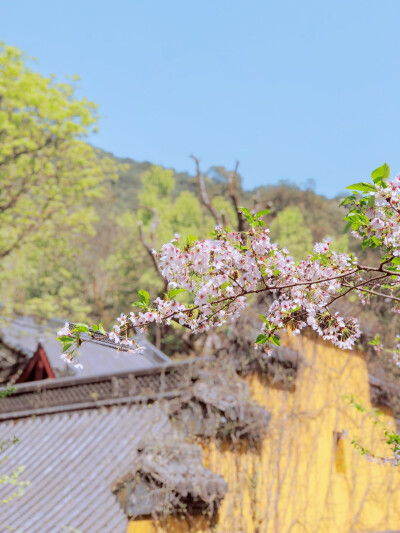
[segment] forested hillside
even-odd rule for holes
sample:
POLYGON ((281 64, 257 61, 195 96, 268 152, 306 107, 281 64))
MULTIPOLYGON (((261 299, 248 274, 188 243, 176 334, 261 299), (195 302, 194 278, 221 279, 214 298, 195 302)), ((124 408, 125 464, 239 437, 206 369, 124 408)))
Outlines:
MULTIPOLYGON (((147 163, 138 163, 130 159, 116 159, 117 164, 124 164, 119 179, 110 184, 110 192, 95 206, 99 217, 96 237, 88 239, 89 250, 84 254, 87 280, 86 300, 91 307, 92 317, 108 324, 121 309, 126 309, 133 300, 138 289, 144 286, 156 292, 163 287, 159 278, 140 236, 139 224, 143 224, 144 243, 155 250, 173 237, 174 233, 206 238, 213 229, 215 222, 209 209, 205 206, 199 190, 194 163, 188 158, 188 165, 193 167, 192 174, 180 173, 147 163)), ((269 208, 271 213, 264 218, 274 239, 286 246, 297 257, 306 256, 316 241, 326 237, 333 239, 335 249, 345 250, 350 246, 343 219, 346 210, 338 208, 339 199, 330 200, 317 194, 310 189, 301 189, 289 183, 281 183, 263 186, 251 191, 242 189, 242 177, 238 173, 235 177, 235 191, 239 204, 256 210, 269 208)), ((222 214, 224 224, 235 228, 236 214, 230 196, 226 175, 227 171, 222 167, 214 167, 204 174, 204 182, 208 198, 217 211, 222 214)))

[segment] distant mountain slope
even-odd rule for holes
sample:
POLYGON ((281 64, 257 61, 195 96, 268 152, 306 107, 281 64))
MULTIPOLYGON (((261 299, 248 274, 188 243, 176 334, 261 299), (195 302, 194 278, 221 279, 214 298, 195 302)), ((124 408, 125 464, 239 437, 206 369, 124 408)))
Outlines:
MULTIPOLYGON (((303 189, 290 182, 278 182, 273 185, 260 186, 252 190, 246 190, 240 188, 239 195, 242 205, 252 207, 255 200, 263 206, 271 203, 275 214, 289 206, 297 206, 302 212, 307 226, 311 229, 313 237, 316 241, 328 236, 337 237, 342 234, 345 226, 343 219, 345 215, 344 209, 338 209, 339 200, 327 198, 317 194, 310 188, 303 189)), ((130 158, 119 158, 110 153, 99 150, 103 154, 113 158, 128 167, 120 175, 119 180, 112 184, 114 206, 118 213, 121 209, 136 210, 139 206, 137 196, 140 189, 142 176, 151 168, 152 162, 138 162, 130 158)), ((185 172, 174 172, 176 186, 172 195, 176 197, 183 191, 190 191, 194 194, 198 195, 197 181, 195 176, 185 172)), ((210 172, 207 185, 210 198, 217 195, 227 196, 228 194, 226 182, 218 171, 218 166, 210 172)))

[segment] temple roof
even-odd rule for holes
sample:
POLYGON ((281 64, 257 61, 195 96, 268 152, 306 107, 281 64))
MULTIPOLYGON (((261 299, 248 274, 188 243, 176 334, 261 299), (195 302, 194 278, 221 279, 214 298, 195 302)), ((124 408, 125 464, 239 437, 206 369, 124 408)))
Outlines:
MULTIPOLYGON (((121 406, 52 414, 39 417, 29 417, 0 423, 1 439, 18 437, 19 443, 13 445, 6 451, 9 458, 3 464, 3 470, 10 474, 21 465, 25 468, 19 478, 30 482, 22 497, 11 501, 2 507, 0 523, 2 529, 8 527, 15 533, 25 533, 27 525, 30 532, 51 532, 77 530, 87 533, 105 533, 125 531, 128 520, 111 489, 116 479, 130 471, 136 455, 138 443, 144 438, 169 438, 174 432, 166 414, 156 406, 132 404, 121 406)), ((16 487, 3 484, 0 489, 0 499, 7 497, 16 487)))
MULTIPOLYGON (((202 511, 215 508, 227 490, 225 480, 203 467, 201 449, 185 440, 194 434, 172 417, 169 403, 194 397, 196 385, 204 383, 204 368, 213 361, 198 359, 135 372, 125 372, 112 375, 81 378, 70 377, 25 383, 15 386, 15 392, 0 401, 0 432, 2 441, 18 437, 19 442, 10 445, 6 452, 7 459, 3 464, 3 470, 10 474, 22 465, 23 470, 18 479, 30 482, 23 495, 2 507, 0 525, 4 528, 10 526, 15 533, 23 533, 28 523, 30 533, 49 531, 76 530, 88 533, 96 533, 126 530, 128 517, 161 512, 179 512, 182 507, 202 511)), ((227 394, 221 394, 222 398, 208 399, 208 405, 222 413, 229 413, 229 398, 231 385, 227 394)), ((0 500, 9 497, 16 488, 12 485, 0 485, 0 500)))
POLYGON ((0 381, 10 381, 10 373, 6 372, 7 364, 14 377, 11 381, 16 381, 28 362, 35 355, 39 343, 42 345, 53 373, 57 377, 72 375, 79 377, 86 377, 102 375, 107 375, 114 372, 133 371, 155 367, 165 363, 169 363, 170 359, 153 345, 143 338, 137 339, 145 349, 142 355, 119 350, 117 346, 111 342, 107 343, 88 340, 82 346, 79 351, 79 362, 83 364, 83 369, 78 370, 62 361, 61 356, 61 346, 56 337, 57 331, 64 325, 63 321, 55 319, 39 325, 30 317, 16 317, 12 322, 0 327, 0 362, 1 366, 0 375, 0 381), (1 378, 4 372, 4 379, 1 378))

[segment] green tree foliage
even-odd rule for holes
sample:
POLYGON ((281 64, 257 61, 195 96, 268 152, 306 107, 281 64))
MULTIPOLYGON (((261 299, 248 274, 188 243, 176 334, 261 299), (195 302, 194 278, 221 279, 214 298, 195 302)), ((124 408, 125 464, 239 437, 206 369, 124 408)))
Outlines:
POLYGON ((311 230, 306 226, 302 213, 298 207, 287 207, 277 214, 270 227, 272 240, 273 240, 286 247, 296 259, 304 258, 312 251, 313 243, 311 230))
POLYGON ((0 301, 8 310, 46 315, 68 312, 78 317, 87 311, 71 292, 71 280, 80 246, 73 246, 73 239, 94 231, 96 216, 94 201, 105 193, 107 182, 117 177, 118 165, 108 157, 101 156, 83 140, 95 127, 97 120, 97 107, 90 101, 76 98, 73 84, 56 82, 53 77, 45 78, 28 67, 29 59, 17 48, 4 45, 0 48, 0 194, 0 301))
MULTIPOLYGON (((142 173, 140 180, 140 189, 132 191, 132 195, 123 206, 117 203, 118 209, 105 210, 98 227, 104 242, 100 255, 96 249, 96 237, 92 241, 85 265, 88 294, 93 316, 106 324, 114 319, 116 310, 130 305, 134 301, 137 291, 144 285, 149 286, 153 294, 163 290, 163 283, 155 269, 149 253, 152 249, 157 249, 177 233, 186 236, 191 234, 207 236, 213 227, 213 221, 205 211, 196 195, 189 190, 184 190, 176 194, 177 181, 173 171, 152 165, 142 173), (131 203, 137 204, 137 209, 132 209, 131 203), (139 226, 143 229, 140 235, 139 226)), ((104 204, 99 210, 106 209, 104 204)))
POLYGON ((142 177, 142 187, 138 195, 139 207, 138 217, 143 223, 146 233, 149 232, 155 216, 159 219, 155 233, 155 240, 151 243, 154 248, 158 248, 173 237, 174 233, 178 232, 183 236, 204 231, 211 227, 211 219, 205 216, 197 196, 189 191, 182 191, 178 196, 174 197, 176 182, 172 170, 153 165, 142 177))

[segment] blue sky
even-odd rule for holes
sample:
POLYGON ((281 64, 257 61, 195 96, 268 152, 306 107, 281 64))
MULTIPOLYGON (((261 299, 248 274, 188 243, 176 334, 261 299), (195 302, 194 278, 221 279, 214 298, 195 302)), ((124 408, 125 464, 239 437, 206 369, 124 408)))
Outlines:
POLYGON ((300 185, 311 179, 315 180, 317 192, 332 196, 343 190, 346 185, 369 177, 371 170, 387 161, 394 173, 400 173, 400 41, 399 37, 400 5, 399 0, 271 1, 245 0, 79 0, 58 1, 0 0, 0 40, 17 46, 38 59, 37 69, 44 74, 54 73, 60 80, 66 74, 80 74, 81 93, 99 104, 102 117, 100 133, 90 140, 94 144, 117 155, 141 161, 146 160, 179 170, 193 171, 190 153, 200 157, 204 169, 214 164, 232 167, 238 158, 246 189, 287 179, 300 185))

